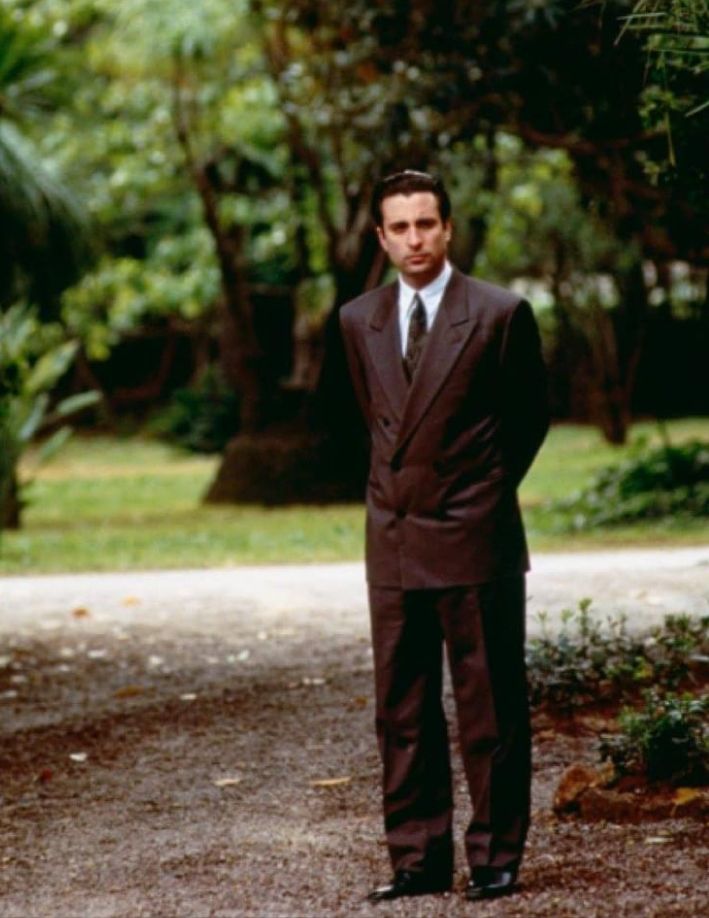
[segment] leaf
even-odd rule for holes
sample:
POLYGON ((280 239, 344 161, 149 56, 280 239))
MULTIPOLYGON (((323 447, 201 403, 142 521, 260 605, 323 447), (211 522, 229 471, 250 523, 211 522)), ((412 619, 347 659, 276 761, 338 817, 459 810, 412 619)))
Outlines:
POLYGON ((214 786, 221 788, 227 787, 234 786, 242 782, 243 778, 240 776, 232 776, 213 780, 214 786))
POLYGON ((314 780, 309 783, 313 787, 321 787, 326 788, 345 785, 351 782, 351 776, 342 776, 344 777, 331 778, 314 780))
POLYGON ((144 694, 145 690, 143 686, 136 684, 127 684, 115 690, 113 697, 117 699, 122 699, 134 697, 144 694))
POLYGON ((126 596, 122 601, 122 605, 127 606, 134 606, 138 605, 142 602, 138 597, 132 596, 126 596))
POLYGON ((78 341, 68 341, 42 355, 32 369, 26 383, 26 387, 29 394, 34 395, 44 392, 53 387, 55 383, 66 371, 74 358, 78 347, 78 341))
POLYGON ((90 390, 63 399, 56 405, 55 414, 59 417, 66 417, 80 411, 101 401, 101 394, 96 390, 90 390))
POLYGON ((72 617, 79 619, 84 618, 88 618, 92 615, 89 609, 85 607, 78 607, 72 610, 72 617))
POLYGON ((71 436, 72 432, 71 428, 64 426, 52 434, 42 445, 37 452, 37 465, 47 461, 59 452, 71 436))
POLYGON ((678 787, 673 796, 673 803, 676 805, 681 806, 696 799, 702 795, 701 790, 697 788, 678 787))
POLYGON ((42 394, 34 400, 28 415, 19 430, 18 435, 20 442, 25 443, 29 441, 34 435, 42 423, 44 419, 48 402, 48 395, 42 394))
POLYGON ((80 763, 85 763, 88 758, 88 754, 85 752, 78 752, 76 753, 72 753, 68 756, 73 762, 80 763))

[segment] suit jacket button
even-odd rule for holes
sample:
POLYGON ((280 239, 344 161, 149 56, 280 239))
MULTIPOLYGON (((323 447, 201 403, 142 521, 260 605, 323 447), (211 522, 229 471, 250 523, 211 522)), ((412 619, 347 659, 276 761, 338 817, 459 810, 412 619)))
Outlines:
POLYGON ((382 417, 380 418, 381 424, 385 427, 391 426, 390 425, 390 419, 387 417, 382 417))
POLYGON ((401 520, 405 518, 406 516, 406 511, 402 508, 398 508, 396 511, 396 517, 401 520))

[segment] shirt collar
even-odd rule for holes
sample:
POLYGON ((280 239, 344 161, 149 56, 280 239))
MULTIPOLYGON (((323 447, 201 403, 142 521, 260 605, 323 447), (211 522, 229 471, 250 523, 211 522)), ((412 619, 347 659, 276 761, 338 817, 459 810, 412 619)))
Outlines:
POLYGON ((413 307, 414 298, 417 293, 427 306, 437 304, 441 298, 452 273, 451 264, 446 260, 440 274, 426 286, 418 290, 408 285, 399 275, 399 299, 408 314, 413 307))

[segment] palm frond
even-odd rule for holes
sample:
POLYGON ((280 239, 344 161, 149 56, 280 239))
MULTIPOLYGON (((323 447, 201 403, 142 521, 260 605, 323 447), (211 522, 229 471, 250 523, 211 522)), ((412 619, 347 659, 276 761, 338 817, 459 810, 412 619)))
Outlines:
POLYGON ((12 124, 0 122, 0 222, 4 229, 0 237, 0 305, 14 298, 20 289, 29 299, 45 307, 62 290, 77 278, 90 252, 88 227, 80 203, 43 163, 34 148, 12 124))

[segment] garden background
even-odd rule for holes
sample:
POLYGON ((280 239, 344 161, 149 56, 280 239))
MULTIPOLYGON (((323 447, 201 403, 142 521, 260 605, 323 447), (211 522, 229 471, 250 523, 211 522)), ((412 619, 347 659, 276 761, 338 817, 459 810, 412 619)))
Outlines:
MULTIPOLYGON (((530 299, 543 336, 554 423, 540 456, 520 489, 533 554, 567 572, 568 608, 545 619, 543 577, 529 608, 538 617, 528 651, 535 728, 535 815, 523 895, 504 914, 657 916, 705 914, 699 821, 709 813, 709 596, 694 555, 709 544, 709 306, 707 302, 706 97, 709 9, 701 0, 428 2, 428 0, 351 0, 346 7, 318 0, 0 0, 0 864, 3 914, 355 914, 369 880, 379 880, 378 767, 371 737, 366 610, 345 562, 362 562, 366 445, 346 374, 336 312, 350 298, 392 277, 367 216, 374 181, 403 167, 443 176, 454 200, 452 259, 462 270, 506 286, 530 299), (256 575, 244 565, 310 565, 308 601, 293 587, 291 606, 264 611, 231 591, 256 575), (607 589, 584 595, 583 551, 609 566, 607 589), (556 798, 565 767, 580 762, 583 778, 564 808, 556 798), (342 598, 317 585, 342 576, 342 598), (682 584, 682 608, 672 606, 672 575, 682 584), (348 839, 348 864, 336 857, 343 837, 348 839), (619 814, 647 813, 629 827, 619 814)), ((428 914, 458 914, 452 898, 436 900, 428 914)), ((277 568, 263 566, 264 593, 277 568)))

